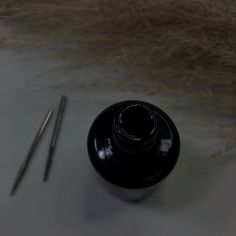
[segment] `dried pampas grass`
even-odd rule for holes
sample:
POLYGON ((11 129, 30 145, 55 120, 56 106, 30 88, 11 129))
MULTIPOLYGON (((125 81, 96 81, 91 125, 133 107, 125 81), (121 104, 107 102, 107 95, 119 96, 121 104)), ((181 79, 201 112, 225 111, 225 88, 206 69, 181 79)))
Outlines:
POLYGON ((150 84, 147 90, 151 93, 159 92, 153 86, 153 81, 157 80, 167 90, 184 97, 191 96, 205 101, 210 100, 214 101, 216 106, 228 107, 235 109, 236 99, 236 2, 231 0, 132 0, 118 1, 114 0, 2 0, 0 4, 0 13, 3 18, 18 21, 34 30, 60 42, 67 42, 82 45, 92 50, 97 61, 116 63, 141 68, 144 75, 139 82, 141 87, 145 84, 150 84))

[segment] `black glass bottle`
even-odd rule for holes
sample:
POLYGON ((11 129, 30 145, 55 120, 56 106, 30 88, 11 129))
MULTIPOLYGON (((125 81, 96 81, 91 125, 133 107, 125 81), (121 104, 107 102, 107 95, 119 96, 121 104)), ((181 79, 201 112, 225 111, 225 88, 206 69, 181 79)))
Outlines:
POLYGON ((94 121, 90 129, 88 137, 88 151, 90 159, 102 182, 109 191, 126 200, 138 200, 144 197, 150 193, 155 185, 169 175, 176 163, 178 158, 180 147, 180 141, 178 132, 172 120, 159 108, 151 104, 140 101, 125 101, 113 105, 104 110, 94 121))

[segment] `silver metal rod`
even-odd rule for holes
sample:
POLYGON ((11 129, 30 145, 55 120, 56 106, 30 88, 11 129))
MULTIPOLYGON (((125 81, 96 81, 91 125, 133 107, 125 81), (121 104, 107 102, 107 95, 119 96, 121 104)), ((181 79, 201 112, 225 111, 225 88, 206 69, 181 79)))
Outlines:
POLYGON ((57 117, 52 137, 51 142, 49 149, 49 152, 46 164, 44 176, 44 182, 46 182, 48 178, 49 173, 51 168, 54 151, 55 151, 58 138, 62 123, 62 120, 66 104, 67 98, 66 96, 62 96, 60 102, 59 108, 58 110, 57 117))
POLYGON ((50 120, 53 114, 53 110, 49 110, 42 123, 35 137, 27 155, 19 170, 15 180, 14 184, 10 193, 11 197, 14 194, 23 177, 32 158, 33 154, 36 149, 41 138, 50 120))

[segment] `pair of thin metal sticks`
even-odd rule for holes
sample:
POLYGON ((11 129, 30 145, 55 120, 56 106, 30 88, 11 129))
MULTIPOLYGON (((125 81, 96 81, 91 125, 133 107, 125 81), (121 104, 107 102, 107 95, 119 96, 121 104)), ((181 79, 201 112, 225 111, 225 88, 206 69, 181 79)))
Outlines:
MULTIPOLYGON (((21 166, 19 170, 12 188, 10 193, 11 197, 16 191, 23 177, 27 170, 34 153, 51 119, 54 112, 53 109, 49 110, 44 119, 38 131, 28 152, 24 161, 21 166)), ((62 96, 61 98, 59 107, 57 115, 56 121, 53 132, 49 149, 44 175, 44 181, 47 181, 49 174, 52 162, 54 151, 55 151, 58 138, 61 127, 62 121, 67 99, 66 96, 62 96)))

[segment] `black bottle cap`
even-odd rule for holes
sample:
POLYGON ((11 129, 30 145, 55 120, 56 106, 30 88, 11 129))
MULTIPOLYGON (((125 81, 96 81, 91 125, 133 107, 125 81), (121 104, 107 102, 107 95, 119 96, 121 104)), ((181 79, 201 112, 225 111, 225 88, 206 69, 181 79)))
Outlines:
POLYGON ((173 169, 177 161, 180 148, 180 141, 177 129, 171 119, 159 108, 149 103, 138 101, 125 101, 113 105, 104 110, 95 120, 89 132, 88 139, 88 150, 90 159, 94 167, 100 175, 110 182, 114 184, 122 187, 134 189, 148 187, 157 183, 166 177, 173 169))

